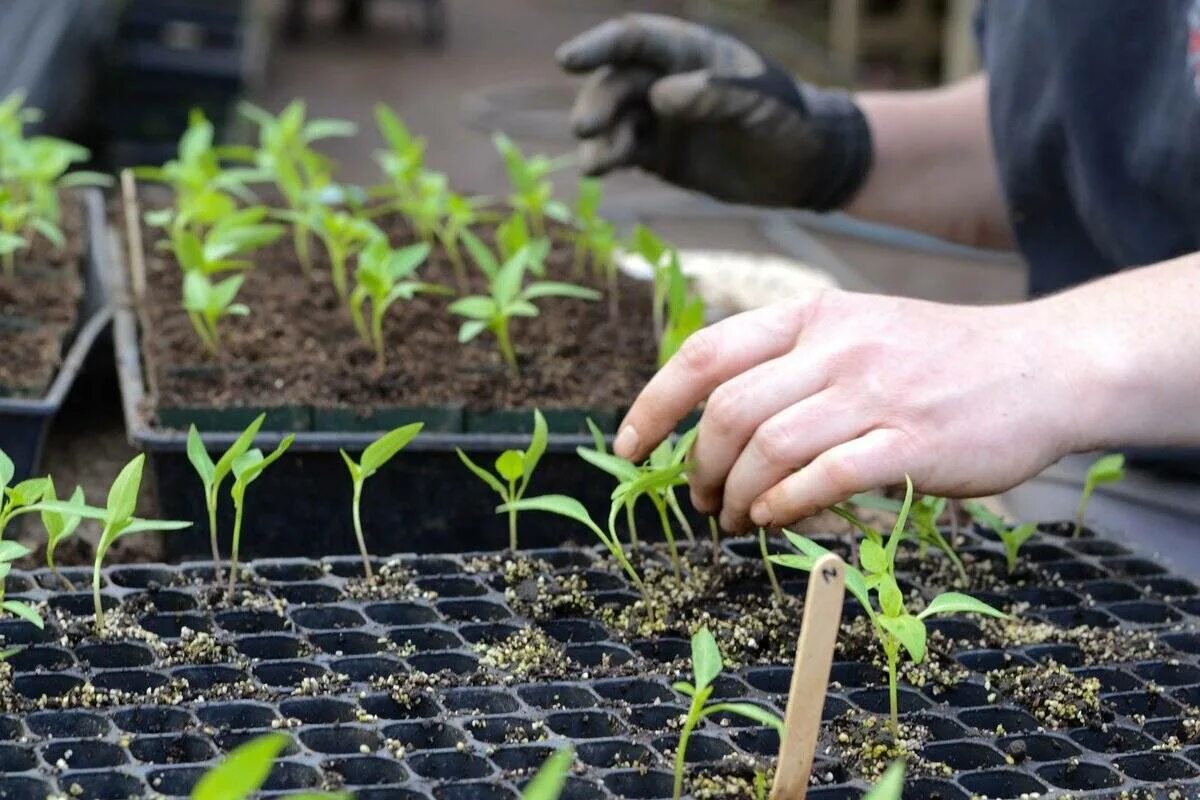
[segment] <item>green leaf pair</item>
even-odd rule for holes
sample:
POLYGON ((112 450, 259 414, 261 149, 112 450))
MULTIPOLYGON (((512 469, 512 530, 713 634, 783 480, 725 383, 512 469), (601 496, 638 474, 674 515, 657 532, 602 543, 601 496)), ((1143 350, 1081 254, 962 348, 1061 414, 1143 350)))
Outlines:
POLYGON ((502 505, 496 512, 508 514, 510 553, 518 550, 517 509, 513 505, 520 502, 524 496, 536 468, 546 450, 549 439, 548 426, 542 412, 534 410, 534 428, 529 445, 525 450, 506 450, 497 457, 494 464, 494 475, 477 464, 460 449, 456 449, 459 458, 472 473, 500 496, 502 505))
POLYGON ((356 462, 343 450, 339 451, 350 473, 353 487, 352 518, 356 536, 364 566, 364 574, 369 582, 374 580, 374 574, 366 546, 361 517, 361 497, 366 480, 374 475, 417 436, 423 427, 423 423, 414 423, 394 429, 385 434, 364 449, 360 461, 356 462))

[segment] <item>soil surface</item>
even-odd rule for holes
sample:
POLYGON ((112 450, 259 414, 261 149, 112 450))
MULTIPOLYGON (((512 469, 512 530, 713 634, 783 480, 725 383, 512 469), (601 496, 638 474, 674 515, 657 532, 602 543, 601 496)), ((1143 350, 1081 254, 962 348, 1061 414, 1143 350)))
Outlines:
POLYGON ((0 271, 0 396, 39 396, 43 394, 60 364, 66 342, 76 327, 83 290, 82 264, 87 242, 86 221, 82 202, 76 194, 67 194, 63 197, 61 226, 66 244, 61 250, 40 236, 34 238, 31 248, 17 253, 17 277, 10 281, 0 271))
MULTIPOLYGON (((652 332, 650 288, 644 283, 622 276, 620 283, 620 316, 611 319, 607 303, 558 298, 540 299, 538 318, 513 320, 512 335, 521 368, 520 378, 510 377, 488 332, 464 346, 456 340, 462 319, 445 311, 452 299, 428 294, 394 304, 385 321, 386 363, 380 371, 373 350, 358 337, 348 312, 333 290, 323 245, 313 240, 314 277, 304 278, 289 235, 256 254, 238 299, 251 308, 250 316, 222 320, 223 353, 215 360, 207 355, 180 306, 181 274, 173 256, 157 247, 161 232, 147 228, 147 294, 140 310, 143 328, 142 343, 152 401, 158 408, 299 407, 370 409, 384 407, 464 406, 471 410, 551 408, 616 409, 628 404, 655 369, 656 346, 652 332)), ((601 289, 603 281, 589 274, 580 279, 573 275, 572 250, 563 227, 550 228, 555 244, 548 261, 546 279, 575 282, 601 289)), ((421 280, 453 287, 453 272, 444 251, 436 248, 420 272, 421 280)), ((416 238, 404 219, 393 217, 380 220, 395 246, 412 244, 416 238)), ((482 276, 472 267, 471 293, 487 293, 482 276)), ((480 227, 476 234, 488 240, 491 231, 480 227)))

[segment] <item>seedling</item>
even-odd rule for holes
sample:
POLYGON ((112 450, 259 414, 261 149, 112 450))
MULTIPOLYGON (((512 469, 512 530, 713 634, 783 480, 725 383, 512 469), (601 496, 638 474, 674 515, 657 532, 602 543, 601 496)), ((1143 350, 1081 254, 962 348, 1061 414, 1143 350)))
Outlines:
POLYGON ((330 260, 332 282, 340 298, 344 301, 348 298, 347 263, 350 258, 358 255, 371 241, 385 238, 381 230, 367 218, 322 205, 315 208, 312 228, 324 245, 330 260))
MULTIPOLYGON (((5 598, 5 583, 13 562, 30 554, 30 549, 16 542, 6 541, 0 541, 0 611, 7 612, 32 624, 41 630, 44 626, 43 619, 36 609, 27 603, 15 600, 9 600, 5 598)), ((6 650, 4 657, 11 657, 15 652, 6 650)))
POLYGON ((557 751, 547 759, 535 775, 524 788, 521 795, 521 800, 558 800, 562 793, 572 763, 574 759, 574 754, 570 748, 557 751))
POLYGON ((233 602, 238 575, 238 562, 241 530, 245 503, 245 494, 249 485, 255 480, 289 448, 295 439, 295 434, 288 434, 275 450, 266 456, 257 448, 246 451, 233 461, 232 468, 234 479, 230 494, 235 506, 235 513, 227 601, 233 602))
POLYGON ((221 561, 218 542, 217 513, 220 487, 226 477, 231 473, 234 464, 249 448, 265 419, 265 413, 259 415, 239 436, 214 465, 194 424, 190 426, 187 441, 187 455, 203 486, 208 519, 215 582, 219 584, 222 580, 221 561))
POLYGON ((649 228, 639 224, 634 228, 625 248, 641 257, 651 269, 653 281, 652 311, 655 337, 661 342, 665 328, 664 314, 668 289, 667 265, 674 248, 655 234, 649 228))
MULTIPOLYGON (((595 290, 563 282, 537 281, 525 285, 525 273, 530 263, 531 249, 527 246, 499 266, 490 255, 479 263, 489 282, 489 294, 464 297, 450 304, 448 310, 452 313, 466 318, 458 333, 459 343, 469 342, 485 331, 490 331, 495 337, 503 360, 514 378, 519 376, 519 367, 515 351, 511 342, 510 327, 511 320, 516 317, 536 317, 540 313, 533 301, 548 297, 563 297, 594 301, 600 298, 595 290)), ((473 253, 487 251, 481 244, 477 249, 470 243, 474 237, 465 239, 473 253)))
POLYGON ((913 503, 908 516, 918 545, 920 556, 924 556, 927 548, 931 546, 945 554, 954 565, 965 586, 969 581, 964 565, 952 546, 941 533, 939 521, 945 511, 947 503, 947 499, 930 496, 923 496, 913 503))
POLYGON ((488 197, 466 197, 449 190, 445 197, 445 206, 443 223, 437 234, 451 263, 459 291, 465 293, 469 288, 467 272, 460 245, 464 233, 470 231, 471 227, 480 221, 479 208, 488 202, 488 197))
POLYGON ((687 338, 704 326, 706 311, 705 303, 699 295, 693 292, 690 283, 685 276, 680 265, 678 253, 672 249, 668 254, 666 267, 661 271, 663 284, 663 310, 659 315, 663 327, 659 342, 658 362, 661 367, 679 351, 687 338))
MULTIPOLYGON (((46 562, 49 569, 68 592, 76 591, 74 585, 60 573, 55 562, 55 554, 58 544, 71 537, 80 524, 82 517, 75 515, 46 509, 41 512, 42 522, 47 534, 46 553, 46 562)), ((42 499, 57 502, 56 490, 52 480, 48 476, 42 499)), ((85 499, 83 489, 77 486, 68 502, 73 505, 84 505, 85 499)))
POLYGON ((136 533, 159 532, 170 532, 190 527, 191 522, 140 519, 134 516, 141 484, 145 455, 139 454, 122 469, 110 488, 105 508, 92 507, 82 503, 53 501, 45 500, 32 507, 40 511, 46 510, 100 521, 103 527, 95 554, 92 583, 96 634, 101 635, 104 628, 104 614, 101 599, 101 573, 104 559, 112 545, 120 538, 136 533))
POLYGON ((456 449, 459 458, 469 470, 498 494, 507 509, 510 551, 515 552, 518 548, 517 509, 510 507, 523 498, 535 469, 545 451, 548 440, 548 426, 541 411, 534 409, 534 430, 528 447, 524 450, 506 450, 499 455, 494 463, 495 475, 476 464, 460 449, 456 449))
MULTIPOLYGON (((898 667, 902 651, 906 651, 914 663, 920 664, 926 656, 926 619, 934 616, 956 613, 973 613, 1002 618, 1008 616, 971 596, 955 592, 945 592, 934 598, 924 610, 914 615, 905 608, 904 596, 896 580, 894 563, 897 550, 902 539, 913 497, 911 480, 906 477, 906 496, 895 524, 886 542, 882 544, 869 537, 861 543, 860 555, 862 571, 846 564, 846 588, 855 596, 870 620, 884 652, 888 671, 892 732, 899 733, 898 708, 898 667), (870 597, 873 590, 878 600, 877 610, 870 597)), ((771 560, 779 565, 810 572, 815 561, 830 551, 803 536, 784 530, 785 536, 800 553, 771 556, 771 560)))
POLYGON ((518 213, 514 213, 496 227, 495 235, 497 247, 501 260, 507 260, 523 249, 528 248, 528 271, 535 276, 544 277, 546 272, 545 263, 551 249, 551 241, 545 237, 535 237, 531 235, 525 218, 518 213))
POLYGON ((964 507, 975 522, 994 531, 1000 538, 1005 550, 1008 574, 1012 575, 1017 569, 1020 549, 1037 530, 1037 523, 1026 523, 1010 528, 1002 518, 977 501, 965 501, 964 507))
POLYGON ((630 561, 617 537, 611 528, 607 532, 603 530, 594 522, 584 506, 575 499, 562 495, 548 495, 540 497, 522 499, 512 503, 507 503, 497 508, 497 512, 526 511, 540 511, 557 514, 574 520, 585 526, 594 533, 606 547, 641 594, 647 606, 653 605, 647 588, 630 561))
POLYGON ((532 229, 538 237, 545 234, 545 219, 549 217, 561 221, 569 219, 569 212, 566 206, 553 199, 553 185, 549 178, 550 174, 572 163, 574 158, 567 156, 554 159, 540 155, 525 157, 517 146, 505 135, 498 133, 493 136, 495 146, 502 156, 512 190, 508 200, 512 206, 526 216, 532 229))
POLYGON ((574 219, 577 229, 572 236, 574 244, 574 271, 576 278, 582 277, 586 262, 590 262, 593 273, 604 277, 608 290, 610 316, 615 319, 619 314, 618 274, 616 261, 614 256, 618 241, 616 227, 599 215, 603 197, 603 185, 600 180, 593 178, 584 178, 580 180, 574 214, 574 219))
POLYGON ((390 181, 390 185, 374 192, 394 199, 398 202, 405 202, 415 191, 416 184, 424 169, 426 142, 423 138, 414 136, 395 113, 386 106, 380 104, 375 106, 375 116, 379 130, 388 146, 388 150, 376 152, 376 160, 390 181))
POLYGON ((350 297, 350 312, 360 336, 374 350, 378 369, 382 370, 385 363, 385 344, 383 334, 383 322, 388 309, 399 300, 410 301, 417 293, 451 294, 445 287, 411 279, 429 255, 429 245, 417 244, 396 250, 392 250, 386 239, 379 238, 372 241, 360 255, 356 272, 356 286, 350 297), (370 300, 370 321, 364 316, 364 306, 370 300))
POLYGON ((1118 482, 1125 477, 1124 467, 1125 463, 1125 455, 1117 453, 1104 456, 1092 464, 1087 473, 1082 494, 1077 508, 1073 535, 1077 537, 1081 534, 1084 525, 1086 510, 1096 486, 1118 482))
POLYGON ((419 174, 407 193, 398 199, 395 204, 399 211, 410 221, 421 240, 430 246, 434 243, 437 231, 441 229, 448 199, 448 182, 446 176, 441 173, 425 171, 419 174))
POLYGON ((366 480, 372 476, 406 446, 423 429, 423 423, 413 423, 390 431, 365 448, 359 462, 355 462, 344 450, 339 450, 349 470, 353 486, 352 517, 356 537, 363 562, 365 576, 369 582, 374 582, 374 575, 366 545, 361 519, 361 495, 366 480))
POLYGON ((772 588, 773 596, 777 602, 783 601, 783 593, 775 572, 774 567, 770 559, 766 530, 760 527, 758 530, 758 537, 759 547, 765 570, 772 588))
POLYGON ((291 222, 295 252, 306 274, 311 274, 312 267, 309 246, 313 216, 310 210, 317 201, 319 193, 331 184, 332 163, 310 147, 322 139, 353 136, 357 129, 352 122, 334 119, 306 120, 306 104, 295 99, 276 116, 248 102, 239 103, 239 112, 259 127, 259 143, 254 163, 262 173, 272 179, 287 205, 284 216, 291 222))
POLYGON ((281 225, 265 222, 268 211, 265 207, 255 206, 234 212, 216 222, 202 235, 182 227, 171 230, 170 246, 180 267, 186 272, 198 272, 207 276, 227 271, 249 269, 252 262, 236 257, 246 255, 278 240, 286 230, 281 225))
POLYGON ((249 316, 250 310, 247 305, 235 301, 244 280, 244 275, 231 276, 215 283, 206 275, 200 272, 190 271, 185 274, 183 284, 183 306, 188 315, 194 330, 208 353, 215 358, 221 351, 220 322, 227 317, 249 316))
POLYGON ((17 516, 36 510, 34 504, 41 500, 46 490, 48 479, 42 478, 29 479, 10 486, 15 474, 15 466, 4 451, 0 449, 0 538, 2 538, 9 522, 17 516))
POLYGON ((682 798, 684 772, 687 748, 691 735, 696 727, 704 718, 716 713, 731 713, 773 728, 779 733, 783 733, 783 720, 770 711, 749 703, 733 702, 708 703, 714 689, 713 684, 723 668, 722 656, 714 637, 707 628, 701 628, 692 637, 691 643, 694 683, 683 681, 673 683, 673 688, 691 699, 691 704, 680 734, 676 750, 673 795, 674 800, 682 798))
MULTIPOLYGON (((253 738, 236 748, 222 762, 205 773, 192 790, 191 800, 248 800, 262 788, 270 774, 276 761, 292 741, 291 737, 280 733, 268 733, 253 738)), ((353 800, 350 793, 330 793, 308 792, 288 795, 289 800, 353 800)))

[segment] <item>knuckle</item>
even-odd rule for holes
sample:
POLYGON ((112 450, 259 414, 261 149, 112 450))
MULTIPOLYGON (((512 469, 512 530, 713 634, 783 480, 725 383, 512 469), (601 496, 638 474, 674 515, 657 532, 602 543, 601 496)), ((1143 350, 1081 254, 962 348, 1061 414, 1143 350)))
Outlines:
POLYGON ((687 338, 680 349, 679 354, 682 365, 689 371, 701 375, 705 375, 710 371, 717 360, 719 352, 719 347, 716 339, 711 330, 706 328, 694 333, 687 338))
POLYGON ((712 432, 719 436, 731 434, 741 426, 742 410, 745 406, 745 399, 741 392, 727 383, 716 389, 710 397, 705 409, 705 416, 712 427, 712 432))
POLYGON ((828 454, 820 459, 820 478, 828 488, 831 494, 842 495, 848 495, 859 491, 862 480, 862 472, 857 459, 850 454, 843 453, 839 454, 828 454))
POLYGON ((782 420, 771 419, 761 425, 754 437, 754 445, 766 463, 771 466, 791 468, 795 459, 797 450, 797 440, 793 429, 782 420))

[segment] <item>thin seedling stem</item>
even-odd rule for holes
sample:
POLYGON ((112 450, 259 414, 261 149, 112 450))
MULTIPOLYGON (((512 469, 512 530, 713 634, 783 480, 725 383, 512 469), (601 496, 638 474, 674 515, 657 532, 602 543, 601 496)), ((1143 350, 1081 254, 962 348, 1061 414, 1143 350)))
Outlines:
POLYGON ((242 520, 242 503, 237 503, 235 510, 235 516, 229 580, 227 595, 227 602, 232 603, 234 599, 237 579, 238 575, 238 558, 240 539, 240 535, 242 520))
POLYGON ((666 503, 652 494, 651 498, 657 510, 664 537, 667 542, 675 576, 678 580, 682 580, 682 572, 679 555, 667 512, 666 503))
POLYGON ((709 516, 708 519, 712 544, 713 560, 713 568, 719 567, 720 559, 720 537, 718 525, 715 517, 709 516))
POLYGON ((363 483, 355 480, 353 492, 352 515, 356 538, 363 561, 364 571, 368 583, 373 583, 375 579, 365 541, 361 519, 361 496, 363 483))
MULTIPOLYGON (((297 223, 293 225, 293 238, 294 248, 305 276, 311 279, 313 274, 309 243, 309 234, 307 229, 304 225, 297 223)), ((339 288, 339 293, 344 299, 345 293, 344 279, 342 284, 339 288)))
POLYGON ((639 541, 633 505, 629 503, 625 503, 625 508, 630 537, 631 552, 636 555, 639 547, 639 541))
POLYGON ((47 552, 47 562, 52 574, 60 581, 66 591, 73 592, 76 590, 74 584, 59 572, 52 553, 47 552))
POLYGON ((759 546, 764 566, 772 588, 774 598, 778 602, 782 602, 783 598, 783 593, 779 583, 771 561, 769 555, 767 537, 765 528, 760 527, 758 531, 759 546))
POLYGON ((213 487, 207 494, 206 501, 210 534, 210 541, 213 560, 214 582, 219 585, 223 580, 219 550, 216 513, 217 509, 217 487, 213 487))
POLYGON ((518 548, 517 512, 511 509, 508 514, 509 540, 510 544, 509 548, 511 553, 516 553, 518 548))
POLYGON ((513 378, 518 378, 520 374, 519 367, 515 352, 512 347, 509 332, 507 319, 500 319, 494 327, 494 330, 498 345, 504 360, 509 369, 510 373, 513 378))

